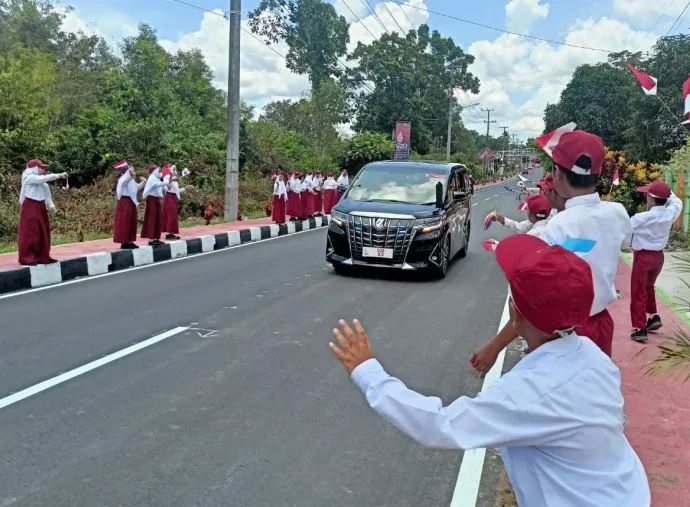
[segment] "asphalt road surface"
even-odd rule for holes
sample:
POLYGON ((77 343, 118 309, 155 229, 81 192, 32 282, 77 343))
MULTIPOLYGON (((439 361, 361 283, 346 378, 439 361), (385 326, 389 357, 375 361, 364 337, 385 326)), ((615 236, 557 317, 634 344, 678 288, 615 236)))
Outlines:
MULTIPOLYGON (((325 229, 62 286, 0 299, 0 399, 181 325, 190 329, 0 409, 0 506, 185 506, 208 505, 253 506, 446 506, 451 502, 462 452, 428 450, 410 441, 371 410, 326 346, 337 319, 358 317, 366 325, 376 353, 386 368, 414 388, 450 402, 461 394, 477 394, 482 382, 467 362, 472 351, 496 331, 506 297, 506 284, 491 255, 481 249, 481 240, 504 235, 500 224, 482 232, 481 221, 490 208, 497 207, 510 216, 519 217, 515 195, 500 187, 474 194, 472 239, 468 256, 453 263, 445 281, 385 274, 354 277, 338 276, 324 261, 325 229)), ((490 505, 497 480, 491 473, 483 478, 480 505, 490 505)))

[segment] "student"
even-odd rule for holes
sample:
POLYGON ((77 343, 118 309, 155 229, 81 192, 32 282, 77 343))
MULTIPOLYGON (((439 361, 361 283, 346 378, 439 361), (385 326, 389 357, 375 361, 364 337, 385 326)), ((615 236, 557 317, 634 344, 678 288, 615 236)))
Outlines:
MULTIPOLYGON (((553 175, 554 191, 566 200, 565 209, 551 218, 542 232, 540 237, 550 244, 557 245, 569 239, 586 239, 594 241, 594 247, 588 252, 581 254, 592 269, 595 296, 588 321, 576 330, 580 335, 590 337, 609 357, 611 353, 614 325, 606 307, 618 297, 614 285, 621 249, 630 245, 631 231, 630 219, 624 207, 618 203, 602 201, 595 188, 605 159, 604 142, 597 136, 583 130, 564 132, 554 144, 551 154, 555 167, 553 175)), ((487 372, 495 362, 499 352, 517 337, 514 329, 506 325, 492 340, 475 351, 470 360, 474 368, 481 372, 487 372)))
POLYGON ((588 339, 572 331, 588 319, 595 295, 590 264, 560 246, 549 246, 538 238, 526 235, 514 235, 502 241, 497 247, 496 258, 508 281, 511 295, 509 325, 528 342, 531 351, 493 385, 473 398, 462 396, 446 407, 438 397, 428 397, 411 390, 401 381, 389 375, 375 358, 362 325, 354 320, 355 331, 342 319, 329 347, 342 363, 372 408, 408 436, 427 447, 447 449, 469 449, 498 446, 519 505, 531 507, 649 507, 651 501, 648 481, 642 464, 623 432, 623 400, 619 369, 588 339))
POLYGON ((313 191, 311 187, 310 179, 306 175, 302 175, 299 180, 300 190, 300 195, 301 215, 299 218, 303 220, 308 218, 313 215, 314 198, 313 191))
POLYGON ((149 239, 149 245, 154 246, 159 246, 165 243, 160 241, 162 225, 162 202, 164 188, 167 187, 167 183, 162 180, 162 173, 160 167, 152 163, 148 168, 149 176, 144 187, 142 196, 145 200, 146 204, 144 219, 141 231, 141 237, 149 239))
POLYGON ((163 181, 169 185, 165 190, 165 195, 163 204, 162 223, 162 232, 166 232, 166 239, 171 240, 179 240, 179 204, 182 194, 192 188, 192 184, 185 187, 180 187, 177 172, 177 168, 175 164, 164 167, 163 172, 163 181))
POLYGON ((630 310, 633 329, 631 337, 634 341, 647 342, 647 332, 657 330, 663 325, 657 311, 654 284, 664 264, 664 255, 663 251, 667 244, 672 224, 677 220, 683 210, 683 203, 672 191, 669 185, 662 181, 655 181, 636 190, 645 194, 649 210, 635 214, 631 219, 632 231, 632 248, 634 252, 630 292, 631 297, 630 310))
POLYGON ((58 262, 50 257, 51 239, 51 230, 47 210, 52 212, 56 209, 52 199, 52 195, 48 182, 69 177, 66 172, 58 174, 46 174, 46 169, 48 165, 37 159, 28 161, 22 174, 19 201, 21 207, 18 231, 18 262, 23 265, 48 264, 58 262))
POLYGON ((315 194, 315 198, 314 212, 315 216, 322 216, 323 204, 323 179, 321 171, 316 171, 314 177, 313 182, 313 186, 315 194))
POLYGON ((551 207, 550 218, 558 212, 565 210, 565 204, 566 200, 555 191, 555 188, 552 175, 547 175, 540 180, 537 184, 538 187, 546 197, 549 202, 551 207))
POLYGON ((329 172, 326 179, 323 184, 324 194, 324 207, 323 209, 325 214, 329 215, 332 209, 338 201, 337 187, 337 183, 333 177, 333 173, 329 172))
POLYGON ((287 191, 283 173, 276 174, 273 190, 272 213, 272 218, 275 223, 280 224, 285 223, 286 217, 285 213, 287 201, 287 191))
POLYGON ((349 187, 349 178, 347 170, 343 170, 337 180, 338 202, 344 194, 345 190, 349 187))
POLYGON ((286 208, 286 212, 290 217, 290 221, 294 221, 302 216, 300 193, 301 193, 301 185, 299 179, 299 173, 293 172, 287 185, 288 199, 286 208))
POLYGON ((120 244, 122 249, 135 249, 139 248, 136 244, 138 204, 137 195, 138 191, 144 187, 146 180, 142 178, 141 182, 137 185, 135 169, 125 160, 121 160, 112 166, 120 172, 116 189, 117 203, 113 231, 113 241, 120 244))
POLYGON ((543 194, 532 195, 526 198, 525 203, 528 214, 528 219, 520 222, 518 222, 496 212, 493 216, 493 221, 497 221, 513 232, 534 235, 539 237, 541 233, 547 224, 551 209, 549 202, 543 194))

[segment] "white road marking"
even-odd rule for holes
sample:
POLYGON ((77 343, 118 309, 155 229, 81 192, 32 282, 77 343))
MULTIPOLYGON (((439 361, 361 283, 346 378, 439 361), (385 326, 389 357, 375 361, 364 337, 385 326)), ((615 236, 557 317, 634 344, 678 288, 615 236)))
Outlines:
MULTIPOLYGON (((477 499, 484 464, 486 449, 483 447, 478 449, 468 450, 464 452, 453 495, 451 500, 450 507, 475 507, 477 499)), ((496 362, 485 376, 482 388, 483 392, 500 378, 505 357, 505 349, 499 355, 496 362)), ((502 329, 509 319, 509 300, 507 296, 498 329, 502 329)))
POLYGON ((488 201, 492 199, 492 197, 487 197, 489 198, 484 199, 484 201, 488 201))
POLYGON ((476 206, 480 203, 477 202, 475 203, 473 203, 472 206, 476 206))
POLYGON ((146 269, 174 262, 179 262, 191 259, 197 259, 204 256, 230 251, 239 248, 261 244, 269 241, 278 240, 316 231, 326 231, 328 226, 317 227, 317 228, 276 237, 254 242, 249 242, 242 244, 231 246, 221 249, 187 256, 130 268, 126 269, 78 279, 68 281, 52 285, 24 290, 25 291, 14 292, 0 296, 0 300, 16 297, 36 292, 64 287, 70 285, 92 281, 105 277, 119 275, 132 272, 141 269, 146 269))
POLYGON ((1 409, 23 400, 55 386, 114 361, 188 330, 188 327, 177 327, 143 341, 130 346, 91 362, 83 365, 57 376, 39 383, 8 396, 0 399, 0 409, 1 409))

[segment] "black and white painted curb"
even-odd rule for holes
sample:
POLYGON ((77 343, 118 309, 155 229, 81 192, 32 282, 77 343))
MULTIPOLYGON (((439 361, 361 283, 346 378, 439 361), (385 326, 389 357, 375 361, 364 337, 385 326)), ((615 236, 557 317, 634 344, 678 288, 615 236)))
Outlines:
POLYGON ((475 190, 477 191, 482 190, 494 188, 498 186, 502 186, 507 184, 517 178, 517 175, 514 175, 514 176, 496 183, 487 184, 484 186, 478 187, 480 186, 476 186, 475 190))
POLYGON ((329 222, 328 215, 279 225, 275 224, 251 227, 239 230, 168 242, 158 247, 144 246, 134 250, 120 250, 91 254, 50 264, 19 268, 14 270, 0 271, 0 294, 57 284, 79 278, 100 275, 107 273, 212 251, 287 235, 327 226, 329 222))

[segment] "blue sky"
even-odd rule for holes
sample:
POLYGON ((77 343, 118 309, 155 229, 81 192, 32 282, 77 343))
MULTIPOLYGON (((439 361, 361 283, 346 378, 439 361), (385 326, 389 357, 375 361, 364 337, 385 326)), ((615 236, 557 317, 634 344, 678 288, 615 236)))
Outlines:
MULTIPOLYGON (((471 69, 482 80, 482 89, 476 97, 455 91, 460 103, 480 102, 482 107, 494 108, 499 124, 506 125, 521 138, 536 135, 543 126, 541 118, 545 105, 556 101, 576 65, 606 60, 606 53, 550 44, 475 26, 414 8, 419 7, 538 37, 611 50, 647 50, 658 36, 666 33, 685 5, 683 0, 404 0, 409 6, 403 7, 389 0, 387 5, 404 29, 425 22, 446 36, 450 36, 477 60, 471 69)), ((62 0, 61 4, 75 7, 65 22, 65 29, 99 33, 115 44, 123 37, 135 33, 138 22, 148 23, 156 29, 166 49, 200 47, 216 75, 218 87, 222 87, 227 75, 227 27, 225 19, 167 0, 62 0)), ((309 89, 306 77, 293 75, 285 68, 281 58, 247 35, 242 34, 242 98, 261 107, 269 100, 298 97, 309 89)), ((367 9, 365 0, 329 0, 351 23, 352 41, 371 41, 371 35, 363 28, 362 23, 377 37, 384 29, 367 9), (346 3, 359 15, 357 20, 346 7, 346 3)), ((225 11, 229 9, 227 0, 184 0, 207 9, 225 11)), ((468 127, 483 130, 480 110, 466 109, 464 116, 468 127)), ((388 29, 396 26, 380 0, 369 0, 388 29)), ((690 24, 689 12, 671 33, 687 32, 690 24)), ((245 14, 257 6, 258 0, 244 0, 242 9, 245 14)), ((275 48, 284 54, 286 49, 279 45, 275 48)))

